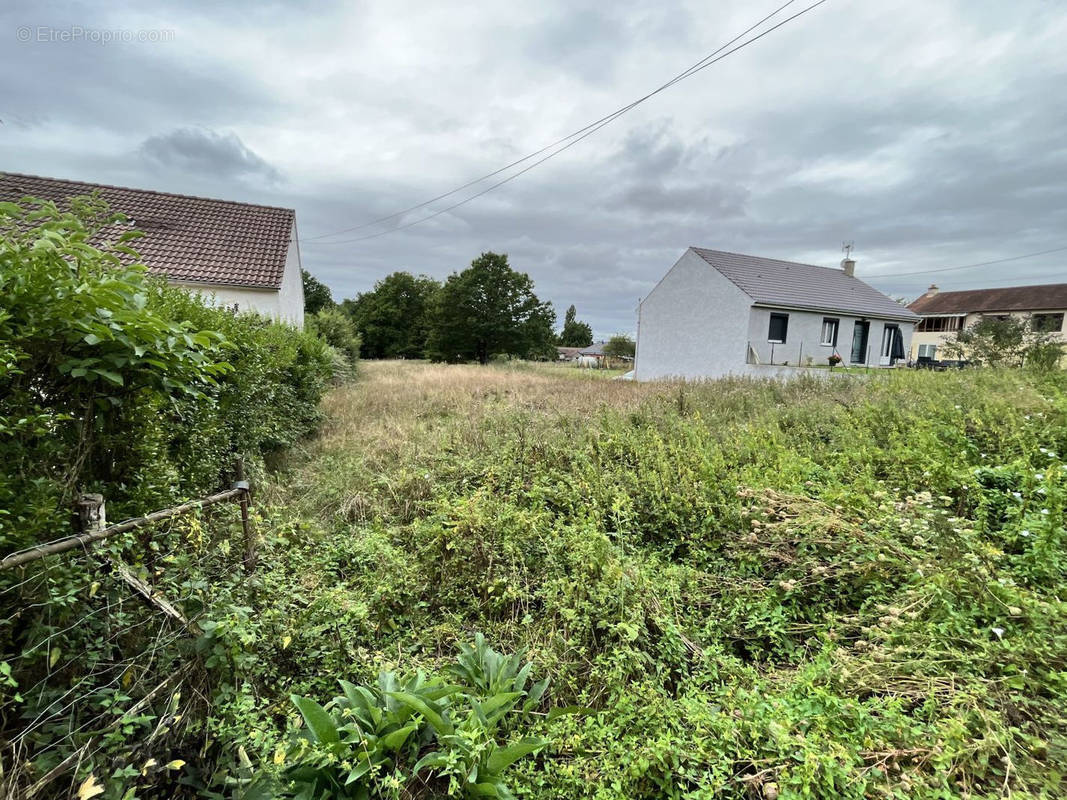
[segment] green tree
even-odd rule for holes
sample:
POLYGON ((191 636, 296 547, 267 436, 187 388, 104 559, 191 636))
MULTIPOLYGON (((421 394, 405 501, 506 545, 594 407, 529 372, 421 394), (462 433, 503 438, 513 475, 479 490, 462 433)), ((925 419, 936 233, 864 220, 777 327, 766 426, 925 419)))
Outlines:
POLYGON ((508 355, 528 358, 541 357, 552 351, 555 340, 553 328, 555 315, 550 303, 540 301, 534 293, 532 281, 528 275, 511 269, 506 254, 486 252, 473 261, 467 270, 450 275, 434 303, 428 349, 431 359, 449 361, 476 360, 485 365, 493 355, 508 355))
POLYGON ((603 348, 606 356, 616 358, 634 358, 636 347, 634 340, 628 336, 623 334, 616 334, 610 338, 608 342, 603 348))
POLYGON ((429 318, 432 302, 441 286, 439 282, 425 275, 415 276, 405 271, 397 271, 378 281, 372 291, 361 294, 354 299, 345 300, 342 308, 352 319, 361 338, 361 355, 365 358, 425 358, 430 322, 429 318))
POLYGON ((587 347, 593 343, 593 335, 591 327, 587 323, 576 320, 576 308, 573 304, 566 310, 564 325, 558 340, 559 346, 572 347, 587 347))
POLYGON ((330 289, 306 270, 302 270, 305 314, 315 314, 325 308, 329 308, 335 305, 330 289))
POLYGON ((1034 325, 1032 318, 986 316, 972 325, 959 330, 954 339, 945 344, 943 350, 950 357, 967 360, 982 366, 1018 366, 1027 365, 1042 369, 1050 369, 1057 366, 1062 356, 1063 346, 1058 340, 1055 332, 1034 325))

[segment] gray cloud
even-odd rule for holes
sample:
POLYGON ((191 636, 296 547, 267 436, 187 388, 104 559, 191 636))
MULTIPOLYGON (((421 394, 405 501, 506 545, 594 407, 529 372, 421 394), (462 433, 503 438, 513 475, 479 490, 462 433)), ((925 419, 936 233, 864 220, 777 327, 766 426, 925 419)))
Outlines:
POLYGON ((149 137, 140 145, 139 152, 148 160, 172 169, 225 178, 261 178, 273 183, 279 181, 281 177, 278 170, 246 146, 236 134, 216 132, 208 129, 190 128, 179 128, 168 133, 149 137))
POLYGON ((944 0, 899 0, 893 4, 831 3, 662 94, 544 165, 496 191, 421 225, 365 241, 331 244, 388 229, 379 224, 321 241, 313 236, 356 225, 426 199, 546 144, 639 96, 697 60, 769 11, 735 0, 709 6, 699 0, 623 0, 610 6, 570 0, 450 8, 421 0, 307 6, 192 3, 156 11, 130 3, 8 3, 0 11, 0 37, 20 25, 173 28, 176 37, 166 44, 4 43, 0 61, 0 168, 295 207, 305 264, 343 297, 368 289, 389 270, 408 269, 443 277, 488 248, 505 252, 561 310, 573 302, 600 335, 634 328, 634 307, 689 244, 834 265, 842 239, 855 239, 859 274, 890 293, 915 297, 934 279, 945 289, 1067 280, 1063 253, 990 267, 914 276, 899 274, 1013 256, 1067 244, 1067 104, 1060 102, 1067 73, 1067 9, 1046 0, 944 0))

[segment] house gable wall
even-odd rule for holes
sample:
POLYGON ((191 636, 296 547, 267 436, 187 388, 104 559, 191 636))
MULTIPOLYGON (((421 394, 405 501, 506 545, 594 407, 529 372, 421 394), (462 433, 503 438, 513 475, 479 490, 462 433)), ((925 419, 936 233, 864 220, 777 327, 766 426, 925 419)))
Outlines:
POLYGON ((634 374, 637 380, 705 378, 744 372, 746 339, 751 298, 691 250, 687 251, 638 307, 638 340, 634 374))
POLYGON ((304 300, 300 258, 294 223, 280 289, 263 289, 247 287, 218 285, 177 281, 167 281, 172 285, 178 286, 200 295, 208 302, 220 307, 235 308, 239 313, 252 312, 302 328, 304 320, 304 300))

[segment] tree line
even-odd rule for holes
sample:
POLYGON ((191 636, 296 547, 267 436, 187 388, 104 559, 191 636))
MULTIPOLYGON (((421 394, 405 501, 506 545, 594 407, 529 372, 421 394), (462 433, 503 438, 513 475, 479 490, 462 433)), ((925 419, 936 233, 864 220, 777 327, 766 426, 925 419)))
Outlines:
POLYGON ((362 358, 420 358, 448 362, 475 361, 485 364, 497 355, 531 359, 554 358, 556 345, 583 347, 593 344, 591 325, 578 320, 574 305, 567 309, 561 333, 555 331, 556 315, 551 303, 538 299, 530 275, 511 268, 507 255, 487 251, 472 261, 470 267, 449 276, 443 283, 428 276, 398 270, 378 281, 372 290, 335 304, 328 288, 308 273, 304 272, 305 308, 315 326, 333 331, 346 324, 362 358))

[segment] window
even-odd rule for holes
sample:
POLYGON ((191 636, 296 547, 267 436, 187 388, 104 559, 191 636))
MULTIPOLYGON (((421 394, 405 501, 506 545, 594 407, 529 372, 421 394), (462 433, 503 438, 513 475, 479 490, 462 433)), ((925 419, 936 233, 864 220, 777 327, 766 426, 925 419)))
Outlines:
POLYGON ((927 317, 922 319, 917 326, 916 330, 920 332, 949 332, 958 330, 962 327, 961 324, 963 317, 957 316, 949 316, 945 317, 927 317))
POLYGON ((936 358, 937 345, 931 344, 920 344, 918 347, 918 355, 919 359, 928 358, 932 360, 936 358))
POLYGON ((770 315, 768 337, 768 342, 779 343, 785 343, 787 336, 788 318, 788 314, 772 313, 770 315))
POLYGON ((825 346, 837 346, 839 320, 835 318, 824 318, 822 323, 821 344, 825 346))
POLYGON ((1031 324, 1034 331, 1045 332, 1058 332, 1062 330, 1064 319, 1064 313, 1041 313, 1039 314, 1033 314, 1031 324))

